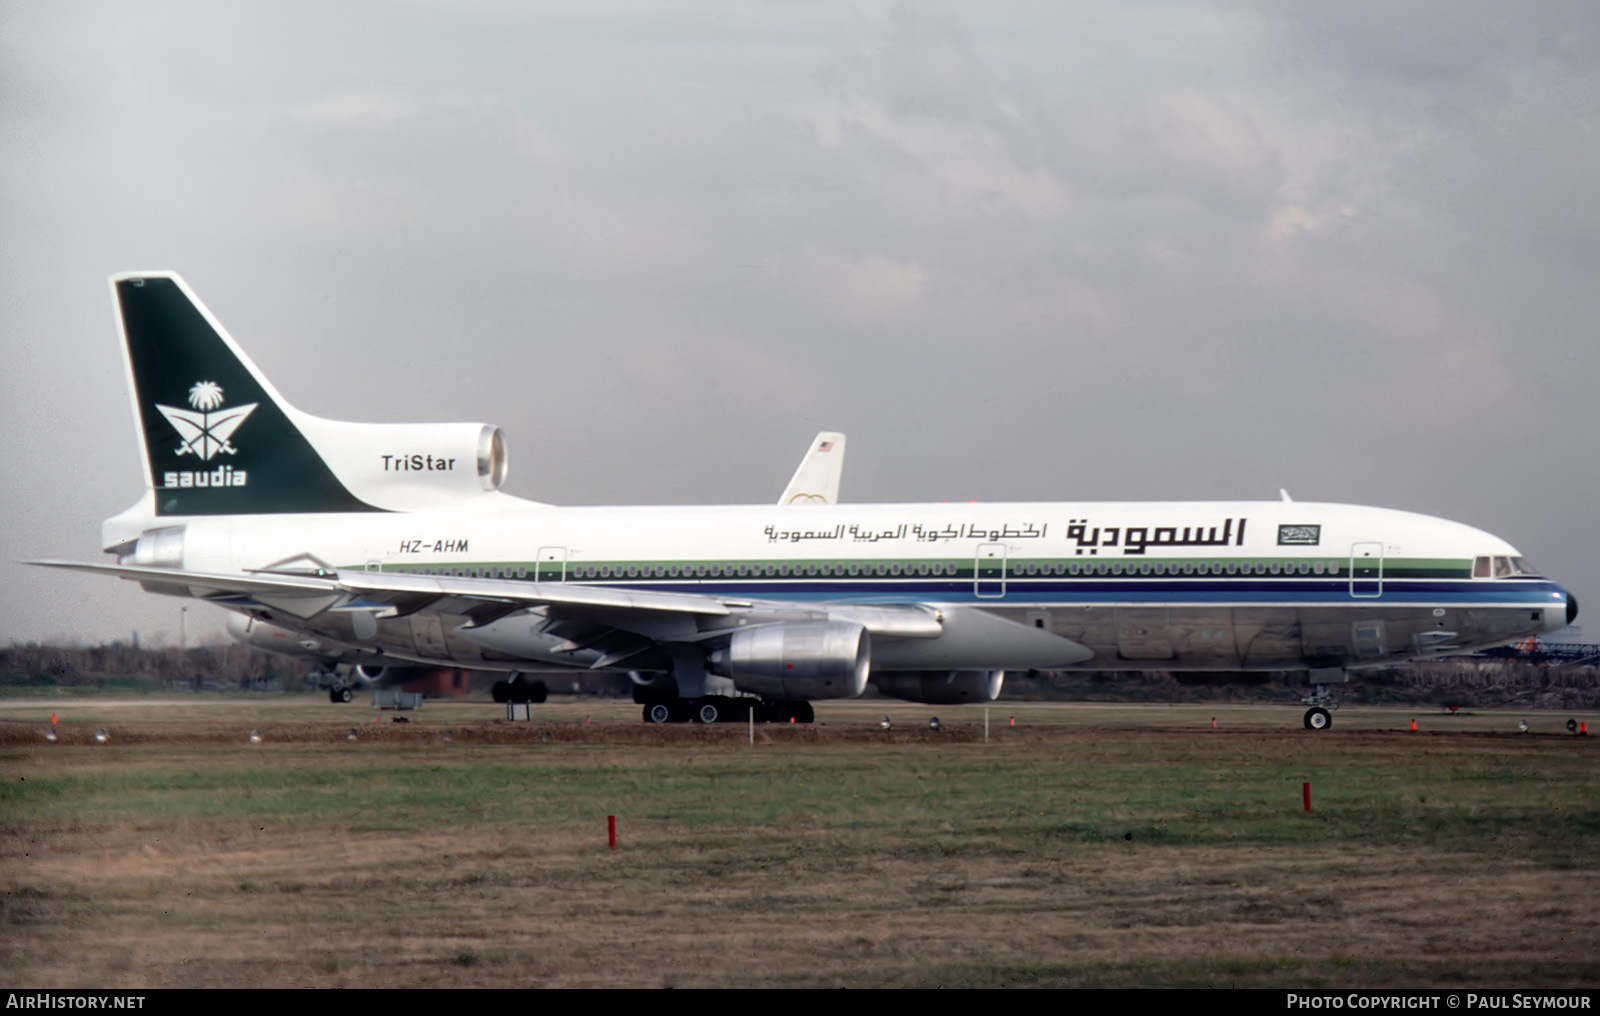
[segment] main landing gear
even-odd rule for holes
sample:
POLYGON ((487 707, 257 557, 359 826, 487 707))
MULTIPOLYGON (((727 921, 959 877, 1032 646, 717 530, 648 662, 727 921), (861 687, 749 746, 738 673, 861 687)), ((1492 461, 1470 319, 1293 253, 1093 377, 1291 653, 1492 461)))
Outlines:
POLYGON ((493 701, 500 703, 544 703, 548 697, 548 689, 543 681, 530 681, 517 678, 507 681, 498 681, 493 684, 491 690, 493 701))
POLYGON ((708 724, 722 722, 748 722, 752 717, 757 722, 783 722, 814 723, 814 711, 810 703, 802 701, 775 701, 744 697, 707 696, 699 699, 673 698, 643 703, 642 715, 645 722, 658 724, 692 722, 708 724))

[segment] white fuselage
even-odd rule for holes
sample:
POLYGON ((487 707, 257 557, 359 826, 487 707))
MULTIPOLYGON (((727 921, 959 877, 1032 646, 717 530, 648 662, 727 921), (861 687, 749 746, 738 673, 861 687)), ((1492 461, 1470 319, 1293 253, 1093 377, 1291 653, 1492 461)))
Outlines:
MULTIPOLYGON (((980 610, 1051 631, 1095 650, 1085 668, 1228 670, 1370 665, 1488 645, 1564 626, 1567 595, 1552 583, 1494 562, 1521 561, 1513 547, 1493 535, 1454 522, 1395 510, 1300 502, 1051 503, 896 505, 564 508, 529 504, 500 494, 479 508, 417 512, 145 519, 140 528, 182 526, 181 561, 168 562, 191 571, 238 573, 308 552, 338 568, 450 577, 622 587, 801 602, 913 603, 980 610)), ((330 617, 306 626, 324 636, 376 643, 394 657, 503 669, 593 664, 570 654, 511 653, 456 634, 468 619, 453 624, 393 619, 365 639, 330 617)), ((874 670, 928 667, 927 645, 890 639, 874 646, 874 670)), ((1002 661, 940 656, 939 666, 1032 666, 1025 654, 1002 661)))

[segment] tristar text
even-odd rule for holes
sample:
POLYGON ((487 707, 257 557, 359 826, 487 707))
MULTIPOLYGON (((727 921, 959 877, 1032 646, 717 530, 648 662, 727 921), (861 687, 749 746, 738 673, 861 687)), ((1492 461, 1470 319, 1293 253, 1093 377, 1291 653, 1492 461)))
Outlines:
POLYGON ((381 455, 384 471, 449 471, 455 468, 456 459, 439 457, 423 454, 398 455, 381 455))

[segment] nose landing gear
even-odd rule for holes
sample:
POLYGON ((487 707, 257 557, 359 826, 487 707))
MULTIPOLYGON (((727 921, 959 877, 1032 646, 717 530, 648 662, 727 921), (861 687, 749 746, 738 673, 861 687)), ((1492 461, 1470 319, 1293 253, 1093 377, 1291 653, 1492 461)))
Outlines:
POLYGON ((1304 725, 1307 730, 1320 731, 1328 729, 1332 722, 1331 712, 1339 707, 1329 689, 1331 681, 1347 682, 1349 678, 1340 669, 1335 677, 1331 677, 1324 672, 1312 671, 1313 690, 1312 694, 1302 699, 1303 703, 1312 707, 1304 715, 1304 725))

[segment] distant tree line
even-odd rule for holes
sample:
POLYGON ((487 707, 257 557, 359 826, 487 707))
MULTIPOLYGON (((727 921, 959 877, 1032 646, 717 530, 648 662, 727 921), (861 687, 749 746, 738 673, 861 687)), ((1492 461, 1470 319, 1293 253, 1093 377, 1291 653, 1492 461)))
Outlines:
POLYGON ((118 643, 89 647, 70 647, 15 643, 0 652, 0 687, 181 687, 256 690, 280 686, 296 691, 303 683, 303 670, 290 662, 242 645, 203 646, 185 649, 131 647, 118 643))
MULTIPOLYGON (((1513 659, 1458 657, 1352 672, 1350 682, 1335 689, 1339 701, 1352 705, 1417 704, 1483 708, 1600 709, 1600 669, 1593 665, 1558 665, 1513 659)), ((1203 702, 1294 701, 1309 691, 1303 672, 1206 673, 1153 670, 1144 672, 1074 671, 1007 675, 1003 698, 1097 701, 1203 702)))
MULTIPOLYGON (((307 666, 241 645, 204 646, 186 649, 133 647, 116 643, 88 648, 15 643, 0 652, 0 688, 51 687, 300 691, 307 688, 307 666)), ((1351 683, 1336 689, 1341 701, 1350 704, 1429 704, 1438 706, 1600 709, 1600 669, 1592 665, 1556 665, 1513 659, 1450 658, 1353 673, 1351 683)), ((1233 673, 1219 674, 1155 670, 1138 672, 1088 671, 1008 673, 1002 698, 1096 701, 1206 702, 1294 701, 1307 692, 1303 675, 1291 672, 1233 673)), ((627 684, 604 690, 627 695, 627 684)))

